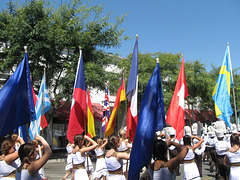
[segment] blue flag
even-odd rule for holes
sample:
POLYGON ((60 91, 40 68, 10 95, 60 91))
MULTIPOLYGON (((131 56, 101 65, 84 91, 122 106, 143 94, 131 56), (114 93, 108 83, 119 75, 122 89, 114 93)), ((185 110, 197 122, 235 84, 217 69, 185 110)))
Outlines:
POLYGON ((31 84, 27 53, 25 55, 22 61, 19 65, 16 70, 8 80, 0 91, 0 123, 1 121, 0 130, 0 137, 1 137, 8 133, 12 130, 18 127, 31 121, 36 119, 36 117, 32 92, 32 88, 31 84))
POLYGON ((31 142, 34 138, 36 134, 40 135, 40 126, 42 119, 42 117, 50 108, 51 107, 48 93, 46 81, 44 74, 42 78, 42 79, 38 96, 35 109, 36 111, 36 122, 34 121, 30 123, 29 130, 29 136, 31 140, 31 142))
POLYGON ((27 132, 27 128, 25 123, 24 125, 20 126, 16 129, 15 129, 13 133, 16 134, 17 134, 21 137, 23 138, 24 142, 28 142, 27 132))
POLYGON ((130 157, 130 166, 128 176, 128 180, 139 180, 139 174, 141 169, 150 162, 152 155, 154 142, 155 132, 162 130, 166 126, 164 106, 160 71, 159 64, 158 62, 149 81, 142 98, 141 104, 135 138, 134 137, 133 145, 130 157))
POLYGON ((224 120, 228 127, 231 129, 230 117, 233 113, 233 111, 231 107, 230 98, 230 88, 233 87, 233 83, 232 72, 230 55, 229 46, 227 46, 227 47, 223 61, 215 87, 213 93, 212 97, 215 103, 215 109, 216 117, 218 117, 220 119, 224 120))

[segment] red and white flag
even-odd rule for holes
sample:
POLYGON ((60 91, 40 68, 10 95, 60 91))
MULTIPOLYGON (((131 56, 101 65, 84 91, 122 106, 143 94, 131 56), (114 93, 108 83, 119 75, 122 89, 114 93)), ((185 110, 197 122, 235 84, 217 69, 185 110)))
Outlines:
POLYGON ((184 134, 184 125, 185 127, 184 112, 185 108, 184 107, 185 101, 184 103, 184 98, 188 96, 188 92, 185 78, 184 63, 184 59, 182 56, 182 63, 179 75, 175 88, 174 92, 169 108, 167 116, 166 123, 167 123, 173 127, 176 131, 176 138, 179 140, 183 138, 184 134))

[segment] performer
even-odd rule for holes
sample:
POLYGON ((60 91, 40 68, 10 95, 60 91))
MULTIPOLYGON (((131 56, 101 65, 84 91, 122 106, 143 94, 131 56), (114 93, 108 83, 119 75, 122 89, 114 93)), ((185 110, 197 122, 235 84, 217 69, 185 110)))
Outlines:
POLYGON ((189 180, 193 179, 196 180, 200 180, 200 176, 199 171, 195 162, 195 156, 194 152, 196 148, 197 148, 201 145, 203 141, 200 137, 194 136, 185 135, 183 139, 184 145, 189 149, 187 154, 184 159, 184 180, 189 180), (191 147, 191 141, 192 139, 196 139, 200 141, 199 142, 191 147))
POLYGON ((108 141, 107 139, 102 140, 100 137, 99 139, 97 139, 98 146, 97 147, 95 150, 96 158, 97 156, 96 166, 94 174, 94 179, 98 180, 102 178, 100 177, 103 177, 103 180, 106 180, 106 175, 107 177, 108 173, 104 157, 105 157, 104 152, 105 146, 107 145, 108 141))
POLYGON ((74 151, 73 149, 71 156, 72 154, 72 158, 74 173, 74 177, 75 179, 88 180, 89 178, 87 172, 87 171, 85 168, 85 153, 94 149, 97 147, 97 143, 93 140, 87 136, 85 134, 84 136, 79 134, 74 137, 74 142, 75 146, 74 151), (86 147, 82 144, 84 144, 84 140, 87 140, 93 144, 88 147, 86 147))
POLYGON ((180 144, 173 141, 167 141, 159 140, 155 140, 154 145, 153 151, 153 155, 154 163, 152 163, 149 169, 149 174, 151 178, 151 179, 156 180, 162 179, 169 180, 175 180, 176 178, 175 170, 176 168, 182 161, 186 155, 188 151, 188 150, 185 146, 181 145, 180 144), (167 160, 167 151, 169 146, 174 146, 178 149, 179 153, 175 157, 170 159, 171 160, 167 160))
POLYGON ((21 164, 16 173, 16 180, 42 180, 42 178, 39 173, 39 169, 43 167, 43 166, 48 160, 52 153, 51 149, 49 145, 44 138, 38 135, 36 135, 35 138, 38 142, 39 140, 43 146, 44 152, 44 153, 41 158, 40 158, 36 160, 37 152, 35 146, 31 143, 26 143, 20 146, 19 151, 18 151, 21 162, 21 164))
MULTIPOLYGON (((170 156, 171 159, 177 156, 179 152, 177 147, 173 145, 172 144, 169 148, 169 152, 170 156)), ((175 135, 176 133, 174 129, 173 128, 170 132, 170 136, 169 141, 176 142, 174 143, 178 143, 180 142, 176 139, 175 135)), ((179 167, 179 165, 178 165, 175 170, 176 174, 176 176, 180 176, 179 167)))
POLYGON ((118 149, 116 148, 120 147, 120 140, 118 136, 114 135, 112 135, 109 139, 108 143, 111 148, 106 154, 105 159, 106 164, 109 174, 109 180, 124 180, 126 179, 123 173, 123 164, 122 160, 125 159, 129 159, 130 157, 130 155, 126 153, 124 153, 118 152, 118 149))
MULTIPOLYGON (((123 152, 129 154, 130 152, 130 148, 131 150, 132 146, 129 142, 127 138, 127 133, 125 129, 120 129, 119 132, 120 142, 120 146, 118 148, 118 152, 123 152)), ((127 176, 126 173, 127 168, 129 168, 129 162, 127 160, 123 159, 123 172, 125 176, 127 176)))
POLYGON ((229 180, 240 180, 239 171, 240 173, 240 150, 239 135, 235 134, 232 134, 231 138, 230 136, 231 147, 228 151, 224 159, 224 165, 230 167, 230 173, 229 180))
POLYGON ((67 172, 62 179, 65 180, 66 180, 67 177, 72 174, 72 179, 74 179, 73 167, 72 162, 72 158, 71 154, 75 146, 75 145, 70 142, 69 142, 67 146, 66 145, 67 155, 67 164, 65 168, 65 169, 67 172))
MULTIPOLYGON (((15 144, 13 140, 11 139, 8 139, 4 140, 1 146, 2 157, 1 155, 0 158, 0 179, 15 179, 15 173, 18 166, 18 165, 15 161, 19 158, 18 151, 15 151, 15 144)), ((17 135, 16 141, 20 143, 21 145, 25 143, 24 142, 22 138, 18 136, 17 135)))
POLYGON ((223 140, 224 138, 224 133, 221 131, 216 131, 216 136, 217 134, 218 141, 215 145, 216 152, 217 158, 216 157, 217 167, 217 173, 216 175, 217 177, 220 176, 220 179, 228 179, 229 177, 229 168, 224 165, 224 158, 227 153, 229 148, 231 147, 230 143, 223 140))

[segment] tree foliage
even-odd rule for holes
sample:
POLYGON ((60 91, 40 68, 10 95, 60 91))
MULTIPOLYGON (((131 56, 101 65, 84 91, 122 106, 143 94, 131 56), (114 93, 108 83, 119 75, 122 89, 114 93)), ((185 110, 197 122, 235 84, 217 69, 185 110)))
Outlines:
POLYGON ((115 22, 111 23, 109 21, 110 15, 102 16, 103 6, 99 5, 91 6, 86 2, 79 0, 72 0, 67 3, 60 6, 57 9, 50 5, 50 2, 46 0, 28 0, 21 6, 16 3, 10 3, 8 9, 4 10, 0 13, 0 34, 1 32, 0 42, 3 50, 0 54, 0 71, 5 71, 11 69, 19 64, 24 54, 23 46, 27 46, 28 50, 29 62, 33 85, 37 91, 43 73, 43 68, 46 67, 46 77, 49 89, 52 90, 53 97, 57 100, 64 97, 68 99, 71 96, 79 57, 79 46, 81 46, 85 68, 86 84, 89 88, 93 87, 101 89, 105 88, 104 82, 106 81, 108 74, 104 73, 104 67, 113 62, 111 57, 99 48, 119 47, 122 39, 127 37, 123 37, 124 30, 119 27, 126 17, 126 14, 120 17, 116 17, 115 22))

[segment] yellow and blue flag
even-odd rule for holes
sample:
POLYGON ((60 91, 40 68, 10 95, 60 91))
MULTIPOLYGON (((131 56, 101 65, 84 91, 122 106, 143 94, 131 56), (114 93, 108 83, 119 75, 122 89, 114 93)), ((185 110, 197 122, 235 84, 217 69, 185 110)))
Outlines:
POLYGON ((223 61, 215 87, 212 96, 215 103, 215 109, 216 117, 220 119, 224 120, 228 127, 231 128, 230 121, 230 117, 233 113, 233 112, 230 101, 230 88, 233 87, 233 81, 231 63, 229 46, 227 46, 227 47, 223 61))

